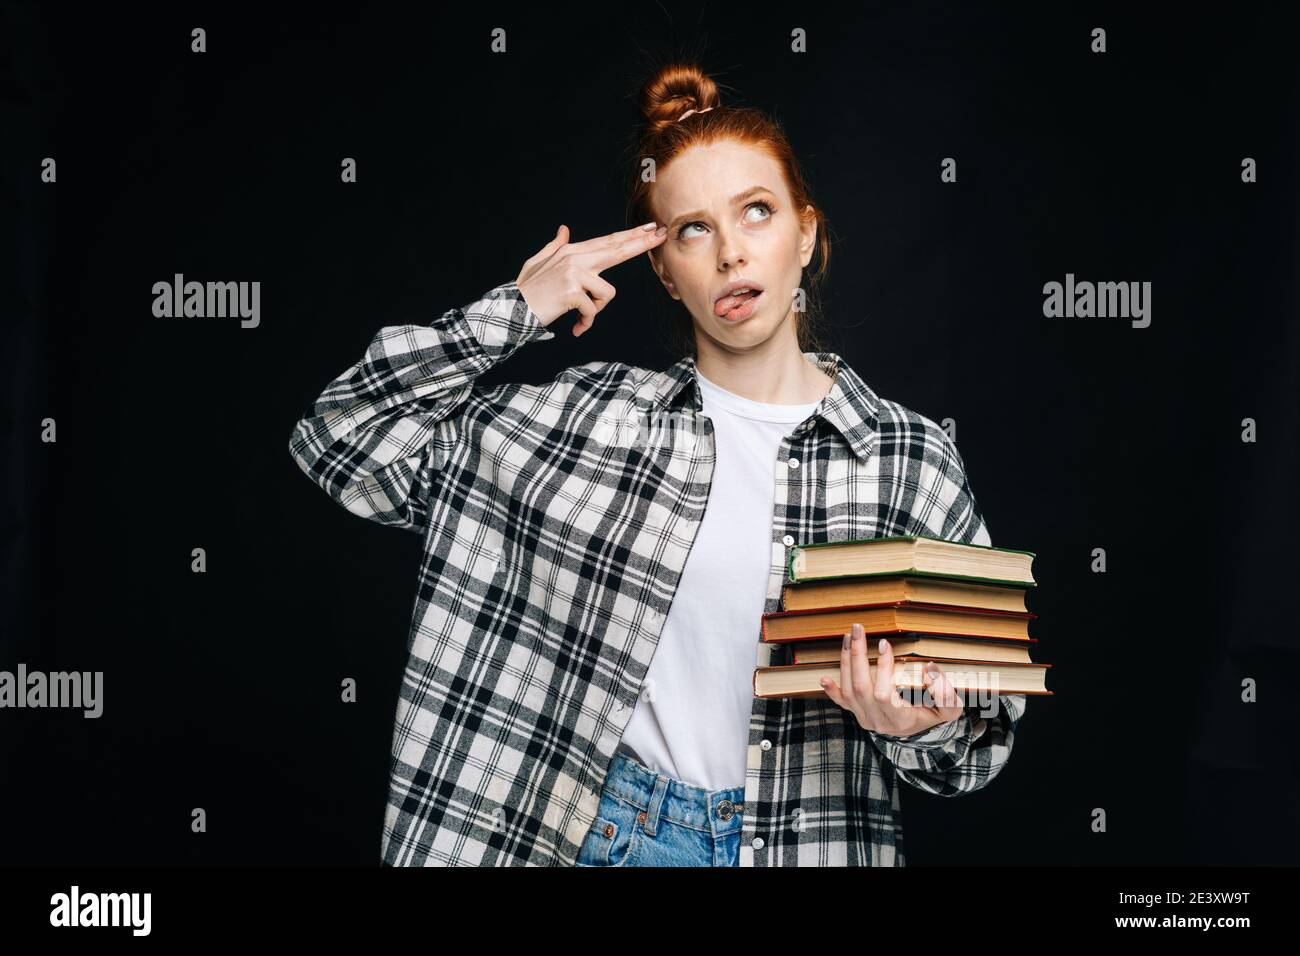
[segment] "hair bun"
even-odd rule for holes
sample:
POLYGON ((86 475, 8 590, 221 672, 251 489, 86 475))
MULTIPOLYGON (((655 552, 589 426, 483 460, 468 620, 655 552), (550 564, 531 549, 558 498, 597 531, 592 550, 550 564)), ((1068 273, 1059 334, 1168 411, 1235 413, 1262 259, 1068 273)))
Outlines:
POLYGON ((662 66, 645 84, 640 95, 640 110, 645 123, 655 131, 678 120, 688 110, 701 110, 722 105, 717 85, 697 64, 689 62, 674 62, 662 66))

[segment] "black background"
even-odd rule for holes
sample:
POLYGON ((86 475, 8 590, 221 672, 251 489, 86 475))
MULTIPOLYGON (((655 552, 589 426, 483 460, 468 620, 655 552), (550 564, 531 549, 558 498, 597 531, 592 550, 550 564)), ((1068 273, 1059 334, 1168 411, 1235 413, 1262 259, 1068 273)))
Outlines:
MULTIPOLYGON (((7 194, 4 380, 3 669, 104 671, 104 717, 88 721, 77 711, 0 710, 0 862, 378 862, 392 720, 415 587, 420 538, 351 517, 305 479, 287 453, 294 420, 327 382, 357 360, 379 326, 426 320, 506 280, 565 223, 578 240, 622 228, 636 87, 658 58, 693 53, 724 85, 724 102, 767 108, 785 125, 832 227, 827 341, 880 393, 936 420, 956 419, 956 438, 995 545, 1036 551, 1033 633, 1055 697, 1031 698, 1008 766, 990 787, 957 800, 904 791, 909 864, 1296 863, 1300 835, 1295 688, 1300 642, 1294 622, 1297 436, 1297 62, 1291 25, 1261 7, 1193 19, 1088 4, 1058 10, 815 6, 766 14, 750 6, 650 4, 232 16, 217 5, 165 12, 6 7, 3 160, 7 194), (198 280, 261 281, 262 323, 153 317, 151 286, 179 272, 198 280), (1042 285, 1070 272, 1080 280, 1152 282, 1152 320, 1044 318, 1042 285), (810 53, 790 53, 791 28, 807 29, 810 53), (359 183, 339 182, 342 157, 357 158, 359 183), (507 28, 508 54, 488 52, 493 27, 507 28), (208 53, 190 53, 191 27, 207 29, 208 53), (1089 52, 1094 26, 1108 29, 1108 53, 1089 52), (57 159, 58 184, 39 182, 43 157, 57 159), (940 183, 940 160, 957 159, 958 183, 940 183), (358 681, 359 702, 340 703, 340 681, 358 681), (190 572, 192 548, 207 549, 208 573, 190 572), (57 444, 39 442, 44 417, 57 419, 57 444), (208 833, 190 832, 192 808, 207 810, 208 833), (1244 156, 1258 161, 1258 183, 1240 181, 1244 156), (1245 677, 1258 681, 1258 703, 1239 701, 1245 677), (1106 548, 1108 572, 1089 571, 1094 547, 1106 548), (1258 421, 1258 442, 1241 442, 1242 418, 1258 421), (1106 809, 1107 833, 1091 832, 1093 808, 1106 809)), ((666 368, 669 300, 641 259, 606 273, 621 294, 588 336, 571 338, 572 315, 486 380, 547 381, 565 366, 602 359, 666 368)))

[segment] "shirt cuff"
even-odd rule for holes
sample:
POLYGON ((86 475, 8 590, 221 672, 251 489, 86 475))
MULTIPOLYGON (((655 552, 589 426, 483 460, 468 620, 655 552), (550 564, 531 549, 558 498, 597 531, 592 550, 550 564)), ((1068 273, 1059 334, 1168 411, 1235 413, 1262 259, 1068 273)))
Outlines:
POLYGON ((953 740, 970 734, 972 729, 971 719, 968 710, 963 710, 962 714, 955 718, 912 735, 900 737, 878 732, 874 732, 884 740, 891 743, 920 750, 944 749, 953 740))
POLYGON ((489 290, 478 300, 462 308, 465 319, 475 339, 495 361, 500 361, 526 342, 554 339, 555 335, 530 308, 515 282, 511 281, 489 290))

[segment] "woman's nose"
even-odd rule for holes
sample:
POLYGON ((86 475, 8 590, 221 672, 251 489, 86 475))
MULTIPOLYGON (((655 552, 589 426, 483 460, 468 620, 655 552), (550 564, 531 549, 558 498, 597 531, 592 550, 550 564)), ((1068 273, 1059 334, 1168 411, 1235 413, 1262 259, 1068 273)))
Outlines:
POLYGON ((740 236, 733 230, 724 228, 719 231, 718 262, 720 270, 727 270, 746 263, 747 257, 740 236))
POLYGON ((720 247, 719 256, 719 271, 728 271, 734 267, 744 265, 747 261, 747 256, 743 251, 731 245, 725 245, 720 247))

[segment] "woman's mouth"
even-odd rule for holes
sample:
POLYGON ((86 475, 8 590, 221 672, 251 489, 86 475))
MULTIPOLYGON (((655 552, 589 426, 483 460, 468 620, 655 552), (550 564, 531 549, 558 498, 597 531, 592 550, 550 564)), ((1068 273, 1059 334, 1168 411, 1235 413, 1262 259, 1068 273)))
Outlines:
POLYGON ((750 317, 754 311, 757 303, 763 294, 762 290, 742 289, 718 299, 714 307, 715 314, 729 323, 738 323, 750 317))

